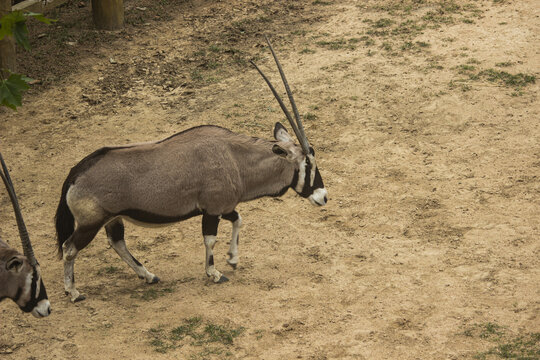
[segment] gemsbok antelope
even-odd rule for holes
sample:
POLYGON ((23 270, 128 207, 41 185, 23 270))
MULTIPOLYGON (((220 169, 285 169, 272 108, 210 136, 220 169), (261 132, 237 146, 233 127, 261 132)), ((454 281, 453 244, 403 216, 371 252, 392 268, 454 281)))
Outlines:
POLYGON ((5 185, 13 207, 21 239, 24 255, 22 255, 16 250, 11 248, 4 242, 0 238, 0 301, 8 298, 13 300, 23 312, 29 312, 37 318, 49 316, 51 310, 45 287, 41 278, 40 267, 35 257, 27 230, 22 215, 11 179, 6 165, 0 153, 0 160, 1 166, 0 175, 5 185))
POLYGON ((78 252, 91 242, 100 228, 104 225, 110 245, 138 276, 148 283, 155 283, 160 280, 131 255, 126 246, 122 219, 145 225, 167 224, 181 221, 202 214, 202 230, 206 252, 205 272, 216 284, 229 280, 215 268, 213 250, 216 240, 218 225, 221 218, 232 222, 232 239, 230 243, 228 264, 236 268, 238 261, 238 243, 241 218, 235 209, 239 203, 266 196, 281 197, 290 187, 317 206, 326 205, 327 192, 316 164, 314 151, 309 145, 295 104, 284 74, 268 39, 269 46, 282 78, 296 118, 295 122, 271 83, 258 67, 252 62, 269 86, 289 121, 300 143, 297 145, 282 124, 276 123, 274 130, 275 142, 234 133, 218 126, 198 126, 155 142, 102 148, 89 155, 72 168, 64 183, 56 215, 56 226, 59 256, 63 257, 65 290, 73 302, 86 298, 77 291, 74 282, 74 261, 78 252))

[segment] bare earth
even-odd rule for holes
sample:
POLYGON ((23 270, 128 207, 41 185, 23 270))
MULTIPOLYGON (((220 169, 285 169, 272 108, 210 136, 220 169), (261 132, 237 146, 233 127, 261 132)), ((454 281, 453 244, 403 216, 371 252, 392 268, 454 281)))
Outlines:
MULTIPOLYGON (((501 359, 500 345, 530 341, 522 349, 526 359, 540 359, 540 122, 538 101, 540 58, 540 7, 537 1, 252 1, 160 1, 126 0, 126 30, 112 34, 92 31, 89 2, 71 2, 48 15, 60 21, 51 27, 31 24, 32 52, 20 54, 20 71, 42 81, 24 96, 24 105, 16 112, 0 108, 0 148, 9 164, 54 311, 49 318, 38 320, 22 312, 9 300, 0 304, 0 354, 2 359, 367 359, 501 359), (75 268, 78 288, 88 299, 73 305, 64 294, 62 264, 57 258, 53 219, 63 182, 70 168, 87 154, 105 145, 156 140, 196 125, 215 124, 249 135, 271 138, 273 123, 285 120, 269 90, 246 60, 255 59, 278 85, 278 77, 261 35, 269 33, 291 83, 331 199, 325 208, 316 208, 290 191, 280 199, 265 198, 238 206, 245 223, 241 231, 239 268, 233 271, 225 262, 231 226, 222 221, 215 251, 216 265, 231 281, 214 285, 205 275, 200 218, 154 230, 126 224, 126 240, 135 256, 163 281, 155 285, 144 284, 108 246, 103 230, 78 257, 75 268), (211 338, 211 329, 221 329, 223 337, 211 338)), ((14 247, 21 248, 9 201, 3 192, 0 196, 0 236, 14 247)))

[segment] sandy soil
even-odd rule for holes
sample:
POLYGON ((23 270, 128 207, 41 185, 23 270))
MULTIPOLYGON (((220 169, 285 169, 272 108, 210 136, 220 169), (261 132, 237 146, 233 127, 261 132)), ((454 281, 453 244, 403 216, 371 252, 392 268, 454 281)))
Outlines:
MULTIPOLYGON (((540 357, 540 138, 538 97, 540 8, 535 1, 462 1, 450 2, 408 1, 152 1, 126 0, 126 30, 114 33, 93 32, 88 2, 72 2, 49 15, 61 20, 52 27, 32 26, 33 52, 20 55, 20 71, 42 81, 29 92, 17 113, 0 108, 0 147, 10 167, 44 277, 54 313, 41 321, 21 312, 10 300, 0 304, 0 352, 2 359, 202 359, 233 358, 260 359, 423 359, 502 358, 497 346, 532 339, 524 348, 532 359, 540 357), (253 58, 279 83, 263 39, 264 32, 271 36, 294 91, 331 200, 325 208, 316 208, 291 192, 278 199, 265 198, 238 206, 245 222, 241 234, 239 268, 233 271, 225 262, 231 226, 222 222, 215 251, 216 265, 231 281, 213 285, 204 273, 204 251, 198 218, 164 228, 147 229, 127 224, 126 239, 135 256, 163 280, 157 285, 146 285, 109 248, 103 231, 79 256, 76 265, 78 288, 88 299, 72 305, 64 294, 62 264, 56 257, 53 218, 62 184, 70 168, 90 152, 102 146, 159 139, 199 124, 217 124, 242 133, 271 139, 273 122, 285 120, 267 87, 246 61, 253 58), (180 325, 194 324, 190 335, 178 336, 180 325), (212 326, 229 335, 215 339, 210 336, 212 326)), ((8 197, 0 195, 0 236, 14 247, 20 247, 8 197)))

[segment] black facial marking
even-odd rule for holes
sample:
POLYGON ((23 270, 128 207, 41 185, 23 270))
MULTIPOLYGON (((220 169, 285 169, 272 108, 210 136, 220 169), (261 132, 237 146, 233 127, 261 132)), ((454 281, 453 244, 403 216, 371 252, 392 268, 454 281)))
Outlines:
POLYGON ((295 170, 294 173, 292 181, 290 187, 294 189, 296 188, 299 178, 299 170, 295 170))
POLYGON ((209 266, 213 266, 214 264, 214 259, 213 255, 210 255, 209 257, 208 264, 209 266))
POLYGON ((201 215, 203 213, 197 209, 189 213, 184 215, 172 216, 156 214, 148 212, 143 210, 135 209, 126 209, 116 215, 119 215, 127 216, 137 221, 148 223, 159 224, 164 224, 178 222, 188 219, 195 216, 201 215))
POLYGON ((302 190, 299 194, 301 196, 306 198, 310 196, 313 192, 313 189, 310 184, 311 177, 311 173, 312 165, 308 157, 306 157, 306 161, 305 174, 304 184, 302 190))
POLYGON ((318 169, 317 167, 315 174, 315 177, 313 187, 314 189, 323 188, 324 188, 324 184, 322 178, 318 169))
POLYGON ((20 307, 23 312, 31 312, 37 305, 41 300, 47 299, 47 296, 44 285, 42 281, 40 281, 40 292, 38 297, 36 298, 37 289, 38 283, 37 285, 38 274, 36 268, 33 268, 32 280, 31 285, 31 292, 29 301, 25 305, 20 307))
POLYGON ((213 215, 203 214, 202 225, 202 229, 203 235, 217 235, 217 231, 219 222, 219 216, 215 215, 213 215))

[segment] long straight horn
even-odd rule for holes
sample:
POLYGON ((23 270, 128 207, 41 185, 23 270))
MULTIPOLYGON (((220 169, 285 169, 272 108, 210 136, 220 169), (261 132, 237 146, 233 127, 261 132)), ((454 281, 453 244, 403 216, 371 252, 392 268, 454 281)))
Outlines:
POLYGON ((11 179, 6 165, 0 152, 0 160, 2 171, 0 171, 0 175, 5 185, 10 198, 12 203, 22 244, 24 254, 32 267, 36 266, 38 263, 35 257, 30 240, 22 215, 11 179))
POLYGON ((286 90, 288 96, 292 106, 294 115, 298 125, 299 133, 296 134, 300 143, 305 154, 309 154, 309 143, 305 134, 302 122, 291 91, 282 68, 273 49, 269 39, 265 34, 265 38, 270 49, 279 71, 286 90))
POLYGON ((250 63, 255 67, 266 82, 274 95, 280 106, 287 118, 292 127, 295 134, 296 134, 297 138, 300 138, 300 132, 290 113, 287 108, 284 104, 281 98, 273 86, 270 81, 262 71, 254 62, 250 60, 250 63))

